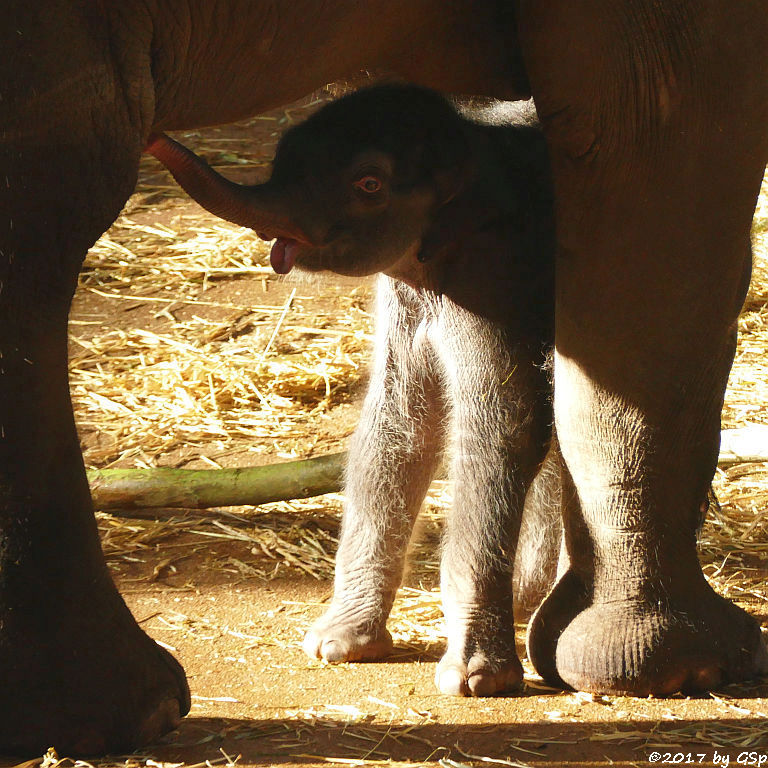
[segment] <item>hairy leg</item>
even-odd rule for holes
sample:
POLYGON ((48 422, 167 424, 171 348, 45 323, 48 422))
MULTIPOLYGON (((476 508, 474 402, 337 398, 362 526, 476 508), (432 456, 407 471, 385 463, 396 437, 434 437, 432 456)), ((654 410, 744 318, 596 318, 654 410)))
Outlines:
POLYGON ((0 336, 0 753, 39 753, 51 745, 70 754, 132 749, 168 731, 189 708, 189 695, 181 665, 142 632, 112 584, 100 547, 68 393, 67 368, 67 314, 82 259, 87 249, 115 217, 134 186, 142 138, 129 119, 106 74, 104 60, 92 61, 91 41, 68 31, 74 50, 52 57, 48 71, 40 35, 62 33, 50 20, 25 26, 25 12, 0 37, 15 79, 0 64, 0 73, 13 85, 0 91, 0 336), (23 78, 17 63, 30 61, 26 44, 36 53, 35 66, 25 64, 23 78), (46 72, 62 77, 58 90, 46 72))
POLYGON ((751 676, 767 668, 757 622, 713 592, 702 576, 696 553, 695 533, 700 507, 716 465, 720 410, 732 356, 736 319, 749 277, 749 226, 768 151, 764 126, 768 118, 768 23, 761 3, 750 1, 726 8, 715 1, 658 3, 604 0, 591 4, 522 2, 519 28, 534 94, 550 145, 557 193, 558 239, 555 393, 556 426, 565 464, 565 523, 569 568, 536 614, 529 632, 529 654, 545 678, 587 690, 668 693, 751 676))
POLYGON ((562 486, 562 459, 554 435, 550 451, 530 487, 525 502, 513 571, 513 585, 515 616, 518 621, 525 621, 533 614, 552 588, 563 564, 562 486))
POLYGON ((529 486, 544 457, 549 436, 550 412, 548 398, 540 396, 547 388, 545 374, 532 358, 541 350, 531 351, 511 336, 515 335, 446 301, 440 321, 441 354, 446 370, 453 412, 452 425, 454 458, 455 498, 446 533, 441 568, 441 587, 449 646, 437 669, 436 682, 441 692, 457 695, 492 695, 520 686, 523 671, 516 653, 513 611, 512 571, 524 500, 529 486))
POLYGON ((378 285, 376 345, 373 369, 359 424, 352 439, 346 475, 346 503, 336 564, 334 595, 328 611, 314 624, 305 638, 304 648, 309 656, 339 661, 381 658, 391 651, 391 638, 385 626, 403 572, 407 548, 417 514, 442 454, 444 405, 434 368, 433 353, 426 336, 422 305, 413 289, 383 276, 378 285))

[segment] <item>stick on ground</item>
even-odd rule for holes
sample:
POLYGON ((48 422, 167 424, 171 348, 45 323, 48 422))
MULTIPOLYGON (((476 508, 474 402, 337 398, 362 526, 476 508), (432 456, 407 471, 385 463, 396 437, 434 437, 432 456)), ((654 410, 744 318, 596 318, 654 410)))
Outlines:
POLYGON ((194 470, 170 468, 90 470, 88 476, 95 508, 103 511, 161 507, 175 507, 195 509, 223 506, 258 505, 269 502, 311 497, 340 490, 347 453, 342 452, 299 461, 292 461, 255 467, 213 470, 194 470))

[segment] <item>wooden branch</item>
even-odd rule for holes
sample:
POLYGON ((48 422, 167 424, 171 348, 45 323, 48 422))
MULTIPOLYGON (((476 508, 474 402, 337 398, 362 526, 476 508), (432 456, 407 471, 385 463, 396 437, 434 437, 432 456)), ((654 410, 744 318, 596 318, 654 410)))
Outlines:
POLYGON ((95 509, 106 511, 161 507, 176 507, 194 509, 223 506, 257 505, 269 502, 310 497, 340 490, 347 453, 337 453, 299 461, 293 461, 254 467, 213 470, 192 470, 171 468, 90 470, 88 474, 95 509))

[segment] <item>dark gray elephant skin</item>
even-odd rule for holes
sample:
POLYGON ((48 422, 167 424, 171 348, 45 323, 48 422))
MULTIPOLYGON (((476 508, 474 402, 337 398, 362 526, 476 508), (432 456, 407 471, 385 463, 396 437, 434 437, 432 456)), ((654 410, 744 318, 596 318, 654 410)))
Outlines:
POLYGON ((515 650, 512 571, 525 498, 546 453, 551 431, 551 388, 547 368, 553 344, 554 253, 555 244, 552 188, 546 146, 531 106, 523 102, 500 122, 501 109, 484 113, 496 123, 480 123, 461 116, 439 93, 414 86, 385 85, 360 91, 329 105, 284 135, 278 146, 269 183, 240 188, 222 178, 195 155, 163 135, 151 136, 148 150, 165 163, 182 186, 209 209, 275 240, 270 261, 281 274, 295 267, 354 275, 379 273, 375 359, 359 425, 350 446, 343 525, 337 559, 333 602, 304 638, 307 655, 335 662, 383 658, 393 645, 385 624, 403 573, 405 555, 416 516, 445 449, 450 444, 456 501, 448 521, 441 564, 441 584, 449 645, 437 669, 436 682, 442 693, 490 695, 519 687, 523 672, 515 650))
POLYGON ((528 649, 547 679, 590 690, 664 693, 752 676, 766 667, 756 621, 713 593, 702 576, 695 552, 695 519, 716 464, 720 406, 732 358, 735 321, 747 286, 750 262, 749 227, 768 151, 768 20, 763 0, 724 3, 719 0, 487 0, 371 0, 365 3, 329 3, 318 0, 37 0, 7 0, 0 30, 0 475, 0 752, 38 753, 53 743, 70 754, 123 750, 154 740, 189 709, 188 689, 179 665, 141 632, 112 585, 100 550, 67 389, 67 314, 84 252, 114 219, 135 185, 139 159, 150 133, 232 121, 284 103, 324 84, 366 70, 389 70, 408 80, 449 92, 536 100, 552 163, 557 217, 554 408, 564 467, 562 479, 568 568, 534 618, 528 649))

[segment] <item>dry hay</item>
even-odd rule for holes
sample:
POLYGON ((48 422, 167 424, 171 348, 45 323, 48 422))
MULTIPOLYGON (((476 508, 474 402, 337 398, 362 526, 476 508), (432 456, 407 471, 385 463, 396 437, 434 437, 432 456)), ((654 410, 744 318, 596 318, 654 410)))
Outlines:
MULTIPOLYGON (((207 223, 174 221, 176 228, 139 225, 125 215, 89 253, 79 290, 113 300, 117 309, 152 306, 154 319, 169 318, 169 327, 162 334, 143 327, 93 328, 93 320, 76 316, 71 329, 70 381, 80 429, 86 436, 85 458, 88 465, 100 468, 130 459, 133 466, 152 466, 176 446, 197 446, 203 456, 213 442, 220 452, 237 439, 249 441, 257 453, 260 446, 291 446, 306 433, 307 417, 326 411, 343 399, 364 370, 359 360, 368 346, 370 318, 358 296, 347 297, 333 325, 327 327, 294 305, 295 289, 281 306, 206 300, 209 284, 219 276, 267 275, 270 270, 263 264, 266 250, 251 232, 207 223), (98 433, 98 448, 87 443, 88 433, 98 433), (211 320, 203 311, 217 310, 221 317, 211 320), (115 248, 117 237, 123 236, 129 244, 115 248), (174 313, 186 308, 183 320, 177 320, 174 313), (133 261, 125 260, 129 245, 133 261)), ((278 456, 299 455, 293 447, 281 447, 278 456)))

